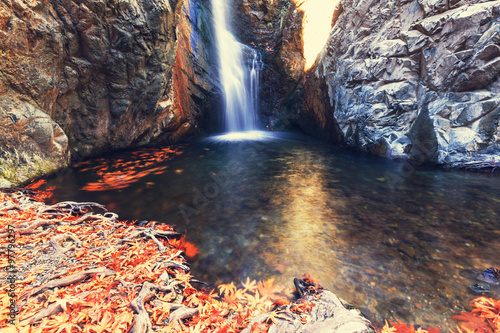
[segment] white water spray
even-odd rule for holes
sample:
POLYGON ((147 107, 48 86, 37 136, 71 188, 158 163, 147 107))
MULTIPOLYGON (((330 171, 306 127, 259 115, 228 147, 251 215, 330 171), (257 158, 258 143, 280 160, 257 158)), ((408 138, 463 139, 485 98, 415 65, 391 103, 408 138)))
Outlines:
POLYGON ((219 56, 220 78, 223 89, 224 97, 225 129, 227 133, 241 132, 257 131, 257 126, 258 88, 260 71, 262 70, 262 63, 260 54, 256 51, 238 42, 229 30, 227 19, 227 10, 226 6, 227 0, 212 0, 213 7, 216 37, 219 56))
POLYGON ((250 69, 250 80, 249 84, 250 88, 250 101, 251 113, 252 111, 256 116, 258 112, 258 94, 260 77, 260 73, 262 69, 263 65, 260 53, 250 48, 251 51, 249 57, 249 62, 248 66, 250 69))

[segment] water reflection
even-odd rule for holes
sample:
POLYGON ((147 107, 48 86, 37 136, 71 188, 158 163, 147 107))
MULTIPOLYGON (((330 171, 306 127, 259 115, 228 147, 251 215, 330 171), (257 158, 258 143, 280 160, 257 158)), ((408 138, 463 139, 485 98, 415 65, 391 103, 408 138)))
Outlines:
POLYGON ((126 159, 119 158, 115 159, 100 158, 95 160, 82 162, 74 166, 77 168, 81 167, 80 171, 85 172, 91 171, 98 176, 97 181, 89 182, 81 189, 90 192, 123 189, 151 174, 156 175, 162 174, 167 167, 162 163, 182 153, 178 148, 173 149, 167 147, 160 149, 143 149, 135 151, 129 153, 126 159))
POLYGON ((338 261, 335 257, 337 253, 332 247, 333 243, 337 247, 342 247, 343 240, 338 237, 338 228, 339 217, 337 210, 340 203, 335 188, 330 187, 328 179, 328 164, 323 162, 321 154, 313 151, 306 154, 300 149, 294 149, 287 156, 280 158, 279 162, 283 167, 277 175, 273 177, 272 186, 267 191, 272 207, 279 207, 281 222, 273 225, 272 233, 279 236, 279 241, 270 244, 272 248, 269 252, 277 258, 265 261, 277 262, 277 270, 288 277, 293 276, 300 276, 305 273, 310 273, 323 282, 331 277, 331 273, 339 270, 338 261))
MULTIPOLYGON (((54 195, 58 200, 90 200, 105 203, 116 203, 115 211, 124 219, 154 219, 175 225, 179 231, 187 231, 187 240, 200 250, 193 259, 193 273, 197 278, 214 284, 251 279, 276 278, 276 282, 292 287, 292 278, 308 273, 340 296, 359 307, 373 320, 380 322, 385 318, 454 329, 450 316, 463 309, 473 297, 467 285, 475 283, 474 272, 493 266, 499 268, 500 234, 500 178, 487 175, 422 169, 403 179, 395 191, 388 185, 387 174, 398 173, 400 163, 346 154, 314 141, 284 137, 279 140, 229 143, 204 141, 183 147, 183 153, 166 162, 160 162, 153 167, 166 167, 161 174, 149 174, 124 189, 89 192, 82 190, 83 185, 97 181, 94 174, 79 167, 58 178, 50 180, 46 186, 57 186, 54 195)), ((135 157, 125 153, 112 158, 129 160, 135 157)), ((493 286, 493 292, 498 292, 498 287, 493 286)))

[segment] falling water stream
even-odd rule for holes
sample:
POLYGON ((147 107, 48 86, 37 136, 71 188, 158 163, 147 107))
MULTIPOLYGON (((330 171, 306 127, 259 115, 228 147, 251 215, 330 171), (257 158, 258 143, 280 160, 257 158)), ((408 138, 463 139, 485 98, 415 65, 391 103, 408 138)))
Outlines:
POLYGON ((250 105, 250 109, 253 114, 256 115, 258 114, 258 98, 260 78, 260 74, 262 70, 263 65, 260 53, 255 50, 250 49, 250 53, 248 57, 248 67, 250 70, 250 80, 248 83, 249 89, 250 105))
POLYGON ((225 135, 218 137, 226 139, 255 139, 266 134, 258 131, 257 118, 259 79, 262 63, 260 55, 257 51, 243 44, 238 42, 229 29, 229 23, 227 19, 227 1, 223 0, 213 0, 214 22, 215 32, 219 57, 220 80, 223 88, 224 104, 225 135))

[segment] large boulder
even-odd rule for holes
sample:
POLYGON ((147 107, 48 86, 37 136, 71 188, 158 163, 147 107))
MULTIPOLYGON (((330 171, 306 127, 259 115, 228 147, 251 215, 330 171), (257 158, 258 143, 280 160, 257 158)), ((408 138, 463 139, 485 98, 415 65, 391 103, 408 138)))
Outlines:
POLYGON ((419 0, 340 0, 335 14, 329 41, 318 57, 315 66, 302 76, 303 83, 288 93, 293 102, 284 103, 288 120, 314 135, 343 143, 349 147, 390 158, 414 159, 423 162, 459 166, 469 163, 500 162, 500 1, 462 0, 449 1, 419 0), (323 92, 326 85, 328 93, 327 98, 323 92))
POLYGON ((360 311, 349 305, 333 293, 307 278, 298 279, 296 278, 294 282, 299 297, 291 304, 279 306, 271 312, 256 317, 241 333, 250 333, 255 324, 266 322, 271 324, 266 332, 273 333, 373 333, 376 332, 369 320, 364 317, 360 311))
MULTIPOLYGON (((212 38, 209 27, 210 13, 206 3, 199 0, 119 0, 115 1, 87 0, 24 1, 10 0, 0 3, 0 108, 10 112, 12 100, 22 101, 21 113, 35 109, 59 126, 58 130, 67 136, 69 144, 60 148, 58 160, 51 169, 66 165, 69 152, 76 159, 125 148, 155 143, 170 142, 196 134, 205 111, 210 109, 215 102, 216 86, 210 52, 212 38)), ((8 169, 7 165, 24 165, 23 158, 12 162, 5 152, 1 168, 8 169)), ((21 153, 24 148, 11 142, 8 147, 1 146, 2 151, 15 150, 21 153)), ((30 167, 26 167, 26 178, 40 175, 38 171, 29 172, 30 167)), ((16 184, 26 179, 12 176, 8 180, 16 184)), ((18 119, 31 119, 31 113, 18 114, 18 119)), ((43 142, 39 149, 45 150, 43 142)), ((29 154, 36 154, 32 149, 29 154)))
POLYGON ((35 176, 39 176, 50 173, 67 164, 69 160, 68 145, 68 138, 60 126, 51 119, 46 113, 29 103, 7 97, 3 99, 0 109, 0 145, 2 149, 0 153, 0 187, 9 187, 12 183, 23 182, 35 176))
POLYGON ((23 182, 33 177, 50 173, 67 164, 69 160, 68 145, 68 138, 58 124, 53 121, 48 115, 29 103, 5 97, 0 108, 0 145, 2 149, 0 153, 0 187, 11 187, 11 183, 23 182))

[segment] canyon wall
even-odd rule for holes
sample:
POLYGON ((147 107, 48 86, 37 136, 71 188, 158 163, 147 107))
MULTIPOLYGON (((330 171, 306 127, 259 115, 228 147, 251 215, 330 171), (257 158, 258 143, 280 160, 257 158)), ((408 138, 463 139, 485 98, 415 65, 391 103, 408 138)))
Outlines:
MULTIPOLYGON (((232 4, 236 35, 243 42, 261 51, 265 64, 260 95, 261 120, 268 128, 277 130, 294 127, 333 143, 380 156, 456 166, 475 165, 496 166, 500 161, 500 1, 462 0, 340 0, 333 18, 330 39, 312 69, 304 71, 302 30, 303 11, 294 0, 235 0, 232 4)), ((220 100, 209 2, 201 0, 54 0, 0 0, 0 187, 21 183, 36 176, 52 172, 74 160, 136 146, 173 142, 197 134, 202 127, 216 126, 220 100)))
POLYGON ((200 123, 208 123, 211 117, 203 112, 216 106, 218 91, 213 68, 212 36, 210 9, 205 1, 197 0, 111 0, 66 0, 44 1, 1 0, 0 8, 0 186, 18 184, 38 175, 47 174, 75 160, 116 150, 149 144, 171 142, 191 136, 199 131, 200 123))
POLYGON ((301 107, 289 112, 302 114, 296 119, 307 118, 307 123, 296 122, 306 131, 317 136, 331 136, 333 141, 339 140, 348 147, 386 157, 416 160, 421 162, 461 167, 474 165, 495 167, 500 161, 500 1, 444 0, 341 0, 334 16, 334 22, 329 41, 313 68, 304 75, 304 84, 294 92, 301 107))
POLYGON ((390 158, 408 159, 426 163, 462 167, 496 167, 500 159, 500 2, 475 0, 340 0, 332 18, 332 28, 329 40, 312 68, 304 72, 303 45, 301 26, 304 15, 300 6, 293 1, 268 0, 256 2, 238 0, 237 10, 240 20, 239 37, 247 43, 252 43, 262 50, 266 64, 263 83, 261 108, 262 118, 267 127, 275 129, 298 127, 310 135, 357 150, 390 158))

